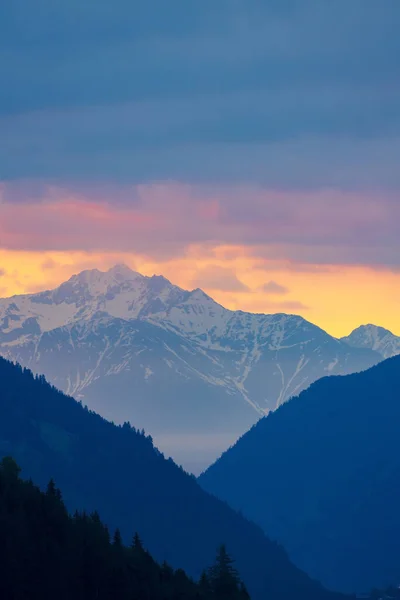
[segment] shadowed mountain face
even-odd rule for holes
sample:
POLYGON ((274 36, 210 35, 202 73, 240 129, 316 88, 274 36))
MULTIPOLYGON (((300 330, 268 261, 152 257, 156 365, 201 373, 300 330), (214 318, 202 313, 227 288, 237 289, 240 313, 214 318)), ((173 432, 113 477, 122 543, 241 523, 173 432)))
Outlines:
POLYGON ((129 420, 149 431, 162 449, 190 469, 200 472, 261 417, 322 376, 332 373, 348 373, 365 369, 382 360, 379 353, 367 348, 353 348, 298 316, 253 314, 226 310, 199 289, 189 292, 181 289, 160 276, 144 277, 121 264, 104 273, 96 270, 82 272, 52 291, 0 300, 0 354, 46 376, 57 387, 74 396, 107 418, 119 423, 129 420))
POLYGON ((34 379, 31 373, 0 358, 0 456, 12 455, 21 467, 23 477, 30 477, 44 487, 52 476, 63 492, 68 509, 98 510, 106 524, 111 528, 120 527, 125 541, 129 542, 134 531, 138 532, 157 561, 167 560, 172 566, 184 568, 191 576, 199 577, 201 569, 213 562, 216 547, 223 542, 236 559, 238 568, 254 600, 269 598, 283 599, 326 600, 335 598, 293 565, 282 548, 267 539, 260 529, 235 512, 224 503, 205 492, 195 480, 154 448, 151 439, 135 431, 128 425, 116 426, 84 408, 77 402, 52 388, 42 377, 34 379))
POLYGON ((310 388, 258 423, 199 478, 201 485, 259 524, 275 539, 284 544, 294 562, 329 587, 350 592, 367 590, 374 586, 380 587, 400 583, 400 460, 399 443, 400 417, 400 356, 388 360, 365 372, 344 377, 328 377, 315 382, 310 388))
POLYGON ((342 338, 343 341, 355 348, 364 348, 372 350, 379 353, 384 359, 392 357, 400 354, 400 337, 396 336, 388 330, 374 325, 364 325, 354 330, 349 336, 342 338))

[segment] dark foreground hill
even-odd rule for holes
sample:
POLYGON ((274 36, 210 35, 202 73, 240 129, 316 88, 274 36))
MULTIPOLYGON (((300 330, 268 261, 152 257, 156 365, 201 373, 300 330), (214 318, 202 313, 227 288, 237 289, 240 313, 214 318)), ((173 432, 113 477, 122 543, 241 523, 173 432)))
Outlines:
POLYGON ((394 357, 363 373, 339 377, 324 378, 258 423, 200 477, 201 486, 240 510, 286 547, 293 561, 329 587, 350 592, 400 583, 400 357, 394 357))
POLYGON ((19 467, 11 457, 4 457, 0 464, 0 562, 1 566, 0 597, 6 600, 151 600, 249 600, 248 594, 224 547, 220 547, 215 564, 204 572, 199 583, 195 583, 180 569, 174 570, 166 563, 158 565, 145 549, 139 536, 134 535, 130 547, 123 547, 119 530, 115 531, 112 536, 96 512, 90 514, 75 512, 73 517, 69 516, 59 491, 51 479, 44 494, 31 481, 27 482, 19 479, 19 467))
POLYGON ((0 358, 0 455, 12 455, 22 468, 24 477, 32 477, 34 481, 44 487, 52 476, 63 492, 68 509, 98 510, 107 525, 112 529, 120 527, 123 538, 128 542, 133 531, 137 531, 156 560, 160 562, 165 560, 175 568, 182 568, 190 575, 198 578, 204 566, 213 562, 216 547, 223 542, 236 559, 238 569, 254 600, 267 598, 280 599, 321 599, 334 597, 292 564, 282 548, 267 539, 260 529, 235 512, 224 503, 205 492, 194 479, 174 464, 172 460, 167 461, 153 446, 151 439, 136 431, 128 424, 118 427, 82 407, 79 403, 52 388, 42 377, 36 378, 29 372, 0 358))

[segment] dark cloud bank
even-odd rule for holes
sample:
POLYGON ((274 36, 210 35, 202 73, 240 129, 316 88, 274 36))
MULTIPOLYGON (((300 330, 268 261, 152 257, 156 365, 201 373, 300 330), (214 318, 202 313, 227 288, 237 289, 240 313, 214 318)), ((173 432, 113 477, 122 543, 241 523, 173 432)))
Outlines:
POLYGON ((191 3, 186 0, 95 1, 13 0, 0 6, 0 77, 2 89, 0 96, 0 178, 9 179, 149 181, 169 179, 196 182, 256 181, 270 187, 317 188, 321 186, 399 190, 400 119, 399 40, 400 4, 397 0, 268 0, 207 0, 191 3))

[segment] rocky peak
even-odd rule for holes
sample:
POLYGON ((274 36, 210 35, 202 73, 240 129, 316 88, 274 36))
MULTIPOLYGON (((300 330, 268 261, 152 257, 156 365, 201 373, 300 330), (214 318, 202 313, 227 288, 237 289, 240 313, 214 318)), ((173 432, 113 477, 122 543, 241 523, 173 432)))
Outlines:
POLYGON ((400 337, 396 336, 390 331, 382 327, 371 324, 367 324, 357 328, 348 336, 341 339, 351 346, 357 348, 366 348, 377 351, 384 358, 389 358, 398 354, 400 354, 400 337))

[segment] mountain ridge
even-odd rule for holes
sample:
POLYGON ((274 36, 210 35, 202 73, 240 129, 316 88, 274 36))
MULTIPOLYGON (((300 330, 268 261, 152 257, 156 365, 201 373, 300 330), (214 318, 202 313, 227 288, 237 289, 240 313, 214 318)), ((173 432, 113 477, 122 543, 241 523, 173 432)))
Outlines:
POLYGON ((283 314, 258 314, 227 310, 198 288, 189 292, 175 286, 162 276, 145 277, 123 265, 117 265, 108 271, 88 270, 74 276, 54 290, 0 300, 0 354, 46 376, 62 390, 75 396, 116 423, 131 420, 152 433, 160 446, 188 468, 198 472, 214 460, 226 446, 226 439, 233 441, 264 415, 323 375, 363 370, 383 359, 379 353, 367 348, 353 348, 344 342, 336 339, 300 316, 283 314), (187 436, 192 434, 208 436, 210 431, 216 433, 213 444, 203 443, 187 436))

